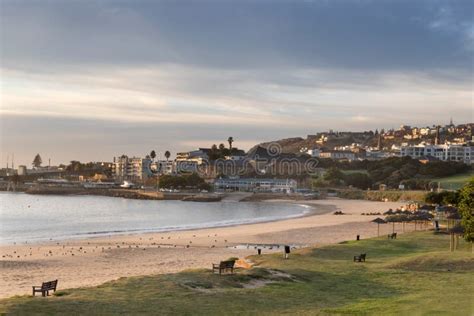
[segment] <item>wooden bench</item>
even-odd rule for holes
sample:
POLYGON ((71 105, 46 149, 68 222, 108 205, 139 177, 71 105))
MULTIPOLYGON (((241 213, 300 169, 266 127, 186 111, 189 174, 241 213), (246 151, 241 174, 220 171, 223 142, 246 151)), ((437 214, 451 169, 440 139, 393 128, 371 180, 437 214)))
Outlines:
POLYGON ((213 264, 213 273, 216 271, 218 271, 220 275, 221 274, 224 272, 230 271, 231 274, 233 274, 235 262, 234 260, 229 260, 231 261, 222 261, 218 264, 213 264))
POLYGON ((365 262, 366 260, 366 254, 361 254, 358 256, 354 256, 354 257, 353 261, 356 262, 365 262))
POLYGON ((57 287, 58 280, 53 280, 55 281, 43 282, 41 286, 33 286, 33 295, 34 297, 36 292, 41 292, 43 297, 44 297, 49 295, 49 291, 51 291, 55 292, 57 287))
POLYGON ((397 233, 393 233, 388 235, 388 239, 396 239, 397 237, 397 233))

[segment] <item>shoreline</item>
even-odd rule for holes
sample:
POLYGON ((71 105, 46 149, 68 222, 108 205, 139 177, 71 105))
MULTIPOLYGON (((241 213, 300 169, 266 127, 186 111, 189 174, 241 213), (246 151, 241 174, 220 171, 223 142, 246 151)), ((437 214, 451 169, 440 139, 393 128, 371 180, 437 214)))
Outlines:
MULTIPOLYGON (((327 200, 306 201, 303 203, 323 210, 318 214, 312 213, 302 217, 268 222, 181 231, 108 236, 100 236, 91 238, 61 242, 55 241, 38 244, 0 246, 0 270, 3 276, 4 286, 0 290, 0 298, 21 294, 29 294, 31 287, 49 279, 59 279, 59 289, 99 285, 105 282, 124 277, 168 273, 172 273, 187 269, 208 268, 214 263, 233 257, 243 258, 256 253, 255 249, 241 245, 280 245, 289 244, 303 247, 307 246, 314 247, 354 239, 356 235, 366 238, 377 236, 377 225, 369 222, 378 216, 367 216, 360 213, 372 211, 381 211, 399 206, 399 203, 333 199, 327 200), (333 210, 341 210, 348 215, 332 215, 333 210)), ((393 225, 381 225, 381 235, 391 232, 393 225)), ((278 252, 282 250, 265 248, 264 253, 278 252)), ((295 203, 302 204, 302 200, 295 203)))
POLYGON ((71 235, 66 237, 35 240, 21 241, 14 241, 4 242, 0 239, 0 248, 4 246, 28 246, 40 246, 44 245, 77 241, 86 241, 90 239, 96 239, 125 236, 132 236, 152 234, 160 234, 178 232, 196 231, 208 229, 214 229, 243 226, 248 225, 255 225, 283 221, 317 215, 321 215, 335 210, 329 206, 323 206, 312 203, 306 203, 303 201, 285 200, 276 199, 272 200, 226 202, 229 203, 271 203, 285 205, 297 205, 305 209, 301 213, 294 215, 289 215, 277 218, 270 218, 259 220, 249 219, 234 223, 223 224, 217 223, 213 225, 201 224, 204 226, 194 227, 169 228, 157 229, 152 228, 143 230, 133 229, 121 231, 97 232, 91 232, 80 234, 71 235))
MULTIPOLYGON (((75 239, 75 238, 56 240, 50 242, 48 241, 42 243, 45 244, 71 240, 83 240, 107 238, 125 236, 135 236, 171 233, 184 232, 193 232, 214 229, 238 227, 244 226, 264 224, 268 223, 279 222, 313 216, 321 215, 332 212, 334 209, 331 208, 325 209, 320 213, 315 207, 315 205, 308 205, 300 203, 292 203, 292 201, 274 200, 269 201, 251 202, 235 202, 238 203, 271 203, 292 204, 297 204, 302 206, 308 206, 311 210, 305 213, 303 212, 301 215, 289 216, 276 219, 272 219, 250 222, 245 222, 203 227, 189 228, 175 229, 151 231, 136 232, 124 233, 110 234, 98 236, 91 236, 75 239)), ((0 244, 0 248, 4 245, 0 244)))

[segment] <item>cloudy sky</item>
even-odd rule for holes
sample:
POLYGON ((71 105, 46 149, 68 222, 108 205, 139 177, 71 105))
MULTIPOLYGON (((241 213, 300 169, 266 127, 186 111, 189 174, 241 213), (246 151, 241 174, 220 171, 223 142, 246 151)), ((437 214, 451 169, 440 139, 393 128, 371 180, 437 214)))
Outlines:
POLYGON ((118 154, 143 155, 153 149, 162 154, 166 149, 174 152, 225 141, 229 135, 235 138, 235 145, 247 149, 258 142, 287 137, 304 136, 331 128, 337 130, 362 130, 397 127, 401 124, 423 125, 448 122, 451 116, 456 123, 474 122, 473 103, 474 6, 472 1, 368 1, 282 1, 131 1, 15 1, 1 0, 0 5, 0 40, 1 102, 0 111, 1 167, 5 166, 8 154, 14 153, 16 164, 31 164, 34 154, 41 153, 45 162, 50 157, 53 164, 78 159, 82 161, 109 160, 118 154))

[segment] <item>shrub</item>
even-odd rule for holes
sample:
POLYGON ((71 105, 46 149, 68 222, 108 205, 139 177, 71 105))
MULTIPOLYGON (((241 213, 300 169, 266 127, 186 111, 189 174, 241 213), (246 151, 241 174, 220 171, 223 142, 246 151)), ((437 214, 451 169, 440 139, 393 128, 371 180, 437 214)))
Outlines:
POLYGON ((474 178, 472 178, 469 183, 464 186, 460 191, 459 196, 459 211, 461 215, 462 219, 461 223, 464 229, 464 237, 466 241, 470 242, 474 242, 474 182, 474 178))

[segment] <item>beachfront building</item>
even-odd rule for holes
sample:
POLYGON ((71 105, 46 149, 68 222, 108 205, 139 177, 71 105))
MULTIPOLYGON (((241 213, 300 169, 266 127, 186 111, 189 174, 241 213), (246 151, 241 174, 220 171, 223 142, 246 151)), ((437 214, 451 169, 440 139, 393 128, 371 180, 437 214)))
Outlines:
POLYGON ((130 157, 123 155, 118 157, 114 157, 114 160, 112 166, 112 173, 115 181, 142 181, 153 175, 151 167, 152 160, 148 158, 130 157))
POLYGON ((234 179, 217 179, 214 183, 214 187, 216 191, 233 191, 256 192, 279 192, 288 193, 295 192, 297 188, 297 181, 290 179, 269 179, 247 178, 236 178, 234 179))
POLYGON ((400 156, 409 156, 415 159, 418 159, 426 157, 433 157, 439 160, 444 161, 455 161, 462 162, 468 164, 474 164, 474 146, 455 144, 430 145, 426 144, 420 144, 418 145, 401 146, 400 151, 400 156))

